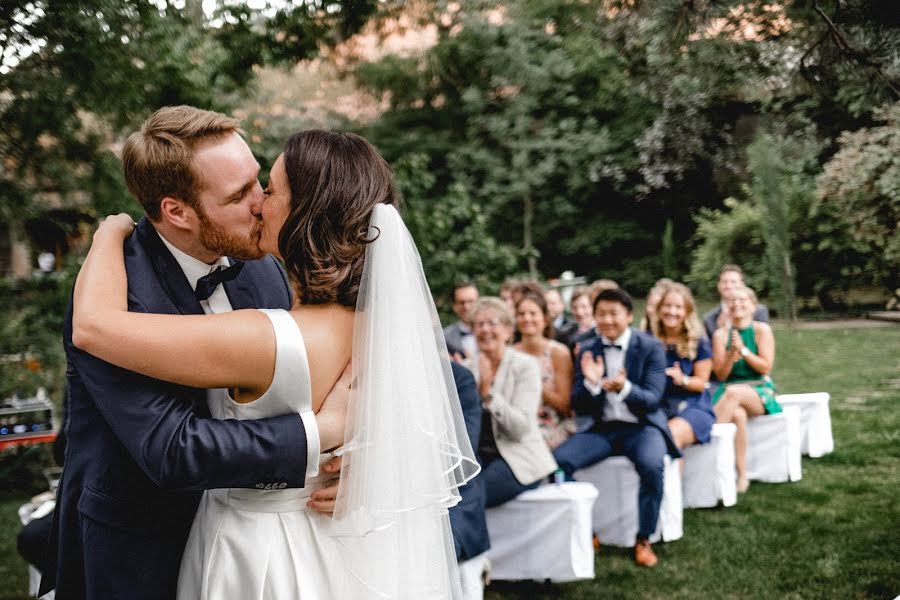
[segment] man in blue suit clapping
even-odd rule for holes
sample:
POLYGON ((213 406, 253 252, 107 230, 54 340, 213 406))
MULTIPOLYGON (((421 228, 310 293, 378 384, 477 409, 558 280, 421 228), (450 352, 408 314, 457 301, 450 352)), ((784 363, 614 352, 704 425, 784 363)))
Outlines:
POLYGON ((554 452, 554 458, 570 479, 573 472, 615 455, 625 455, 634 464, 640 479, 638 503, 639 523, 635 549, 635 560, 638 565, 651 567, 658 561, 648 539, 656 529, 663 492, 664 455, 679 457, 680 453, 671 436, 661 401, 666 381, 664 348, 656 338, 629 327, 633 317, 632 299, 623 289, 602 290, 594 300, 593 308, 598 336, 582 343, 572 395, 572 406, 577 413, 593 415, 594 424, 589 430, 576 434, 554 452))

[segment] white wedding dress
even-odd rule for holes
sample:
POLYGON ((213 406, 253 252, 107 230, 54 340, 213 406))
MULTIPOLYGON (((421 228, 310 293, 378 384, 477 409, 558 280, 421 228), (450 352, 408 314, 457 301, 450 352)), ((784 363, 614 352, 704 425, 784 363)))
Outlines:
MULTIPOLYGON (((458 489, 480 471, 468 438, 440 324, 416 247, 396 208, 379 203, 373 210, 354 320, 352 375, 339 488, 333 518, 305 508, 307 497, 324 483, 321 478, 308 479, 304 488, 275 490, 235 489, 209 490, 203 495, 182 559, 178 588, 178 600, 383 600, 448 600, 462 597, 447 509, 460 500, 458 489)), ((227 400, 211 409, 216 418, 252 419, 311 410, 310 374, 302 335, 292 316, 284 310, 265 310, 275 330, 277 352, 272 386, 263 396, 246 405, 227 400)), ((331 456, 321 455, 320 465, 331 456)))
MULTIPOLYGON (((290 600, 331 600, 353 597, 349 591, 340 587, 348 583, 347 567, 341 559, 339 542, 327 534, 332 518, 306 508, 307 499, 312 492, 324 486, 322 472, 317 478, 307 479, 305 488, 266 490, 232 488, 209 490, 203 494, 182 559, 178 588, 178 600, 290 600)), ((214 418, 244 420, 311 411, 311 381, 303 337, 293 317, 285 310, 262 310, 272 322, 275 333, 277 353, 273 380, 269 389, 253 402, 241 404, 226 397, 210 406, 214 418)), ((326 453, 320 457, 320 466, 332 456, 326 453)))

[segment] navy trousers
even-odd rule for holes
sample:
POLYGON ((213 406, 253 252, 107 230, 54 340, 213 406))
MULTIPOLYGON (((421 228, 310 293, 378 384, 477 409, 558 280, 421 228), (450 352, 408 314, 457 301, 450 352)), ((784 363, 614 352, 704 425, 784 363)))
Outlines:
POLYGON ((540 483, 540 479, 528 485, 524 485, 519 482, 504 459, 498 458, 483 466, 482 470, 479 476, 484 482, 485 496, 485 507, 490 508, 504 503, 514 498, 524 491, 536 488, 540 483))
POLYGON ((613 456, 624 455, 633 463, 640 479, 638 502, 639 515, 638 538, 647 539, 655 532, 663 493, 664 457, 667 452, 666 441, 661 431, 652 425, 617 423, 597 423, 591 430, 576 434, 556 449, 554 455, 559 467, 565 472, 567 479, 572 479, 573 472, 613 456))

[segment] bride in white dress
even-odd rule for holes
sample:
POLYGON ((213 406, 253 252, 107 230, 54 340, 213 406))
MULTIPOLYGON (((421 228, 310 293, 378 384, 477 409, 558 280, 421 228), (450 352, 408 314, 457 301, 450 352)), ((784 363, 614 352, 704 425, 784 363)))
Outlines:
MULTIPOLYGON (((133 225, 127 215, 110 216, 99 228, 76 285, 73 322, 76 344, 110 363, 157 378, 195 387, 231 388, 231 395, 210 408, 216 418, 252 419, 318 409, 352 357, 352 381, 343 446, 335 451, 343 457, 333 517, 306 508, 311 493, 327 485, 322 469, 300 489, 217 489, 204 493, 182 559, 177 596, 182 599, 264 599, 453 598, 461 594, 447 509, 459 500, 457 488, 478 472, 464 425, 437 316, 415 246, 400 217, 390 169, 369 142, 347 133, 308 131, 293 135, 272 170, 262 215, 260 249, 282 258, 298 295, 293 310, 245 310, 206 316, 153 315, 127 312, 127 285, 122 246, 133 225)), ((320 466, 334 454, 322 453, 320 466)))

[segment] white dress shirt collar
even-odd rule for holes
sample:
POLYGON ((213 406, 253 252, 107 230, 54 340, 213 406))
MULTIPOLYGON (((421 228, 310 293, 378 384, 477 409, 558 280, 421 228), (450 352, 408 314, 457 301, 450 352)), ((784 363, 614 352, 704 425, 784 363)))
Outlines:
POLYGON ((612 341, 608 340, 606 337, 601 335, 601 339, 604 345, 616 345, 620 346, 623 352, 626 352, 631 339, 632 331, 631 327, 627 327, 624 333, 617 338, 616 340, 612 341))
POLYGON ((219 257, 213 264, 208 264, 194 257, 189 255, 176 247, 157 231, 157 233, 164 244, 171 253, 183 271, 192 289, 196 290, 197 281, 202 277, 210 273, 218 266, 230 266, 226 257, 219 257))

